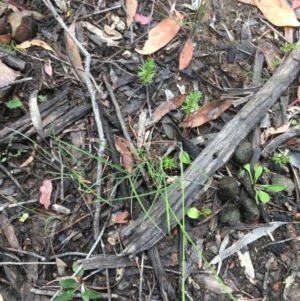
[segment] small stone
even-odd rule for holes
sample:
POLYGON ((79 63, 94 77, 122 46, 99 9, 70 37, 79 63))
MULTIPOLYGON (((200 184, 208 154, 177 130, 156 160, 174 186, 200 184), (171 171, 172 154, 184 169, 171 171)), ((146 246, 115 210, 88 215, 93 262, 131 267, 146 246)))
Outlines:
POLYGON ((125 50, 122 54, 122 57, 126 59, 130 59, 132 55, 132 54, 129 50, 125 50))
POLYGON ((253 155, 254 151, 251 143, 246 141, 240 144, 235 151, 233 158, 238 164, 243 165, 250 162, 251 159, 253 155))
POLYGON ((271 183, 274 184, 281 184, 285 186, 284 191, 286 191, 289 197, 290 196, 293 194, 293 193, 295 189, 295 186, 293 181, 289 178, 283 175, 279 174, 273 174, 271 179, 271 183))
POLYGON ((218 197, 222 200, 226 201, 227 200, 232 200, 236 198, 239 194, 239 185, 237 181, 232 177, 224 177, 220 179, 219 184, 218 197))
POLYGON ((223 209, 219 214, 219 222, 223 224, 234 225, 240 222, 241 222, 241 214, 239 210, 234 204, 223 209))
POLYGON ((254 199, 247 198, 240 201, 240 211, 243 217, 246 222, 253 222, 257 221, 260 215, 259 209, 254 199))

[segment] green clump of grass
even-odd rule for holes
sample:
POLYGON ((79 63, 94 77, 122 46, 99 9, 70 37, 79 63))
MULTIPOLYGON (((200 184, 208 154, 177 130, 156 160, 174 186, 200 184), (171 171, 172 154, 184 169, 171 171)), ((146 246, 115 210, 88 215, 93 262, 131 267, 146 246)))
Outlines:
POLYGON ((199 109, 199 100, 201 99, 202 95, 203 94, 199 91, 191 91, 187 96, 181 108, 186 113, 184 114, 189 114, 194 112, 199 109))
POLYGON ((153 80, 156 74, 156 67, 155 60, 152 58, 148 58, 144 63, 139 66, 138 77, 142 84, 144 85, 148 85, 154 82, 153 81, 153 80))
POLYGON ((284 52, 282 53, 287 53, 291 51, 296 48, 296 43, 285 43, 284 45, 280 47, 280 51, 284 52))

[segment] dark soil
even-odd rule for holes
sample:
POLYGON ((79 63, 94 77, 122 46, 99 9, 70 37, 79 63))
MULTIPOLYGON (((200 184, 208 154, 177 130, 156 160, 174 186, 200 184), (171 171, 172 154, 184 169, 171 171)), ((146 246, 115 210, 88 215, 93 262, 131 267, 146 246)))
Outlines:
MULTIPOLYGON (((137 11, 146 16, 154 12, 150 25, 133 24, 131 28, 118 29, 123 34, 117 45, 109 45, 86 29, 81 20, 102 28, 112 24, 115 17, 126 24, 126 13, 122 4, 112 1, 72 2, 66 11, 55 6, 57 12, 68 27, 76 20, 76 37, 91 56, 91 75, 94 80, 92 89, 88 89, 85 74, 74 67, 74 52, 66 47, 64 31, 43 1, 8 2, 22 10, 30 9, 44 15, 43 19, 34 21, 31 38, 45 41, 55 52, 35 46, 22 51, 9 52, 0 45, 1 60, 21 73, 20 79, 32 77, 29 81, 17 82, 0 95, 0 300, 55 300, 54 296, 61 294, 59 280, 73 275, 73 263, 82 264, 84 275, 76 278, 78 290, 72 299, 82 300, 79 287, 83 284, 101 293, 101 299, 118 300, 244 300, 300 301, 300 260, 299 133, 298 78, 294 79, 259 124, 251 124, 246 139, 246 149, 223 161, 222 167, 208 179, 202 190, 184 201, 202 211, 210 209, 211 213, 196 220, 177 218, 185 232, 178 226, 168 229, 167 216, 163 225, 150 225, 158 234, 151 237, 141 235, 150 224, 140 223, 136 232, 129 227, 141 216, 149 221, 148 210, 154 207, 166 212, 165 188, 179 192, 181 187, 172 186, 180 177, 187 182, 195 180, 185 178, 184 170, 198 167, 180 163, 180 148, 187 152, 192 161, 199 156, 228 122, 238 115, 276 71, 275 60, 282 59, 281 65, 289 54, 282 52, 284 29, 272 26, 257 8, 237 1, 215 0, 208 6, 201 20, 179 0, 175 9, 186 16, 184 25, 171 43, 149 56, 155 59, 157 74, 152 84, 142 85, 137 75, 139 67, 148 56, 139 55, 135 50, 143 47, 149 29, 168 16, 170 9, 169 1, 140 1, 137 11), (184 113, 178 106, 148 128, 142 125, 161 103, 166 102, 165 91, 169 90, 175 95, 180 95, 179 86, 184 86, 187 93, 194 90, 202 91, 201 106, 216 100, 233 100, 234 104, 219 117, 195 128, 182 128, 184 113), (253 170, 259 164, 266 168, 257 184, 284 184, 285 190, 270 193, 270 202, 257 204, 251 179, 243 167, 248 162, 253 170), (207 265, 223 250, 240 244, 244 236, 262 228, 263 235, 254 238, 217 264, 207 265), (194 54, 189 67, 182 71, 178 71, 178 57, 188 37, 194 40, 194 54), (44 180, 50 180, 53 187, 49 208, 39 203, 44 180), (289 123, 287 128, 261 142, 261 137, 269 127, 277 129, 289 123), (22 108, 10 109, 5 104, 15 96, 22 100, 22 108), (30 108, 35 91, 47 101, 38 103, 38 110, 30 108), (167 155, 174 159, 174 166, 166 171, 160 166, 167 155), (273 158, 274 153, 287 154, 289 161, 277 165, 273 158), (272 226, 276 222, 283 222, 272 232, 263 227, 272 226), (281 174, 280 183, 272 182, 272 174, 281 174), (50 76, 44 66, 50 62, 54 73, 50 76), (39 110, 43 126, 39 128, 36 114, 39 110), (133 171, 128 170, 128 160, 132 160, 133 171), (219 188, 226 176, 228 181, 219 188), (134 235, 137 241, 128 241, 134 235)), ((299 29, 293 28, 294 41, 299 40, 299 29)), ((6 25, 3 34, 11 31, 10 25, 6 25)))

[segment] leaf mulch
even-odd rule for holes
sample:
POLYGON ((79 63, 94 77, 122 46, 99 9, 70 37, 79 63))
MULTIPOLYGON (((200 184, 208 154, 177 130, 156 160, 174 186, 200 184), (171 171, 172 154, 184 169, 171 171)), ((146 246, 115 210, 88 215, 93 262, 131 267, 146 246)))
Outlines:
POLYGON ((72 2, 43 0, 28 2, 9 1, 0 7, 0 85, 1 89, 0 108, 0 300, 207 300, 300 300, 300 199, 299 96, 300 44, 295 43, 299 38, 299 1, 270 0, 266 1, 202 1, 203 10, 196 11, 198 1, 124 1, 72 2), (156 75, 151 83, 144 86, 137 75, 147 58, 154 58, 156 75), (201 91, 202 96, 194 113, 185 114, 186 100, 190 91, 201 91), (185 215, 189 207, 197 207, 201 217, 194 221, 185 215), (259 202, 259 197, 268 189, 269 202, 259 202))

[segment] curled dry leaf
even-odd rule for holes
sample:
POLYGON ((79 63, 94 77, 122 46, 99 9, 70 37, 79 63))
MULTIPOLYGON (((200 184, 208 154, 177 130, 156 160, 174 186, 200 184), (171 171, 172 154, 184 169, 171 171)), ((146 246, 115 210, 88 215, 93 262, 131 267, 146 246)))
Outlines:
POLYGON ((290 126, 290 122, 289 122, 285 124, 284 124, 276 129, 273 127, 271 127, 262 132, 260 142, 261 144, 265 144, 266 143, 268 138, 273 135, 277 134, 284 133, 288 130, 290 126))
POLYGON ((14 81, 19 77, 21 76, 21 73, 12 69, 6 65, 0 60, 0 89, 8 85, 14 81))
POLYGON ((216 100, 200 108, 195 112, 188 115, 184 120, 182 124, 183 127, 197 127, 202 125, 212 120, 216 119, 226 110, 231 106, 232 102, 232 100, 220 101, 222 100, 216 100))
POLYGON ((132 172, 133 168, 132 166, 133 160, 132 154, 131 154, 129 145, 125 139, 118 136, 116 136, 115 139, 115 144, 116 148, 120 153, 122 155, 123 161, 124 166, 126 170, 130 173, 132 172))
MULTIPOLYGON (((69 57, 72 63, 76 68, 76 74, 78 74, 81 80, 84 81, 85 81, 85 75, 83 66, 82 61, 79 50, 77 46, 69 35, 66 32, 65 37, 66 47, 68 51, 69 57)), ((69 29, 70 33, 75 37, 76 36, 75 29, 76 24, 74 20, 70 26, 69 29)))
POLYGON ((52 69, 51 60, 50 59, 46 60, 46 61, 44 65, 44 70, 46 74, 50 77, 52 77, 53 73, 52 69))
POLYGON ((122 37, 118 36, 110 36, 108 35, 102 30, 88 22, 84 21, 81 21, 80 24, 93 34, 97 36, 102 43, 106 43, 108 47, 109 46, 118 46, 118 42, 114 41, 117 40, 118 40, 122 37))
POLYGON ((156 123, 165 115, 172 110, 174 110, 181 106, 185 100, 187 95, 186 94, 182 94, 182 95, 175 96, 174 98, 166 101, 160 104, 155 110, 146 125, 148 127, 156 123))
POLYGON ((37 96, 38 94, 38 90, 34 90, 30 95, 29 100, 29 107, 30 117, 33 125, 40 137, 44 139, 45 138, 43 130, 43 126, 39 109, 37 96))
POLYGON ((129 28, 132 23, 135 15, 137 10, 137 4, 138 6, 137 0, 126 0, 126 10, 127 14, 126 23, 129 28))
POLYGON ((165 19, 159 23, 149 31, 148 38, 144 45, 143 49, 136 49, 134 50, 140 54, 145 55, 152 54, 166 45, 175 37, 178 32, 180 28, 179 21, 183 18, 179 13, 176 18, 169 18, 165 19))
POLYGON ((193 56, 193 43, 192 38, 188 38, 184 45, 179 57, 179 70, 181 70, 186 69, 189 64, 193 56))
POLYGON ((18 250, 21 250, 21 248, 18 241, 14 231, 14 229, 9 220, 4 213, 1 213, 0 216, 0 226, 8 241, 11 248, 18 250))
POLYGON ((17 49, 25 49, 29 48, 33 46, 36 46, 44 48, 46 50, 52 51, 55 55, 56 54, 54 50, 45 42, 37 39, 34 39, 30 41, 26 41, 16 46, 17 49))
POLYGON ((129 222, 126 220, 129 215, 128 211, 127 210, 123 212, 121 212, 113 213, 111 216, 109 224, 109 226, 111 226, 115 224, 123 224, 129 222))
POLYGON ((10 34, 2 34, 4 35, 0 35, 0 42, 1 44, 10 45, 10 44, 12 40, 12 35, 10 34))
POLYGON ((39 201, 40 203, 44 205, 45 209, 48 209, 51 203, 51 199, 50 201, 52 190, 52 184, 51 180, 44 180, 42 185, 39 190, 40 190, 41 194, 39 201))
POLYGON ((10 23, 12 30, 12 34, 14 38, 17 42, 23 42, 29 40, 30 40, 36 35, 37 31, 37 25, 35 19, 31 11, 22 10, 24 11, 16 11, 9 14, 8 18, 8 22, 10 23))

